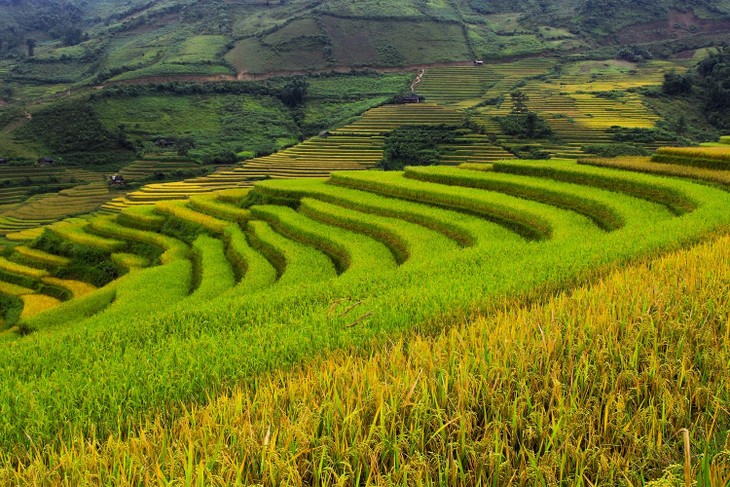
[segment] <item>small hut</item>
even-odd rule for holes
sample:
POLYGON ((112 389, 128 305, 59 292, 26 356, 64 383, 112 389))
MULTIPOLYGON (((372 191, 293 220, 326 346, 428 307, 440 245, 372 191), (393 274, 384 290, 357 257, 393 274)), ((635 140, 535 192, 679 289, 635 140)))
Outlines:
POLYGON ((123 176, 116 174, 111 176, 110 175, 109 182, 110 186, 115 187, 120 187, 126 185, 126 182, 123 176))
POLYGON ((0 165, 4 165, 8 163, 9 162, 8 159, 4 158, 0 158, 0 165))
POLYGON ((406 104, 415 103, 419 103, 423 101, 423 97, 420 96, 415 93, 411 93, 411 94, 404 95, 402 99, 402 102, 406 104))
POLYGON ((42 157, 37 160, 37 164, 40 166, 50 166, 54 164, 56 160, 48 156, 44 156, 46 157, 42 157))
POLYGON ((484 65, 484 61, 482 60, 474 60, 474 66, 480 66, 484 65))

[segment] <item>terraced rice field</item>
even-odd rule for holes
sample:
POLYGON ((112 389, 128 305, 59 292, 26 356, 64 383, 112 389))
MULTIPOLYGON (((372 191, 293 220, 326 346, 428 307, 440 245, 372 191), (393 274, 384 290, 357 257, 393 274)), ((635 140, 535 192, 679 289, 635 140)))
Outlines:
POLYGON ((130 165, 124 167, 119 173, 122 176, 128 181, 135 181, 152 178, 161 173, 164 175, 173 175, 176 173, 201 170, 200 166, 194 162, 159 159, 152 157, 132 162, 130 165))
MULTIPOLYGON (((51 225, 41 235, 20 234, 25 243, 0 260, 0 292, 19 306, 19 325, 31 335, 2 334, 0 364, 23 375, 0 373, 0 478, 42 474, 45 479, 74 478, 80 467, 63 464, 53 471, 23 469, 37 461, 37 444, 52 456, 59 449, 100 443, 124 430, 133 435, 146 424, 169 423, 189 409, 170 405, 203 402, 267 372, 308 360, 311 355, 340 349, 357 350, 417 331, 435 335, 448 324, 500 309, 509 303, 564 288, 628 261, 690 243, 728 227, 730 193, 706 183, 712 179, 697 171, 691 180, 562 161, 496 161, 491 164, 410 168, 403 172, 339 171, 325 177, 269 179, 244 188, 194 195, 187 199, 131 207, 117 214, 71 219, 51 225), (114 262, 103 271, 79 259, 82 255, 91 262, 114 262), (48 377, 42 364, 53 364, 54 374, 48 377)), ((307 159, 331 143, 332 151, 346 146, 374 158, 378 149, 362 147, 357 130, 374 133, 372 121, 401 113, 403 108, 381 107, 364 122, 297 148, 289 157, 307 159)), ((245 483, 304 483, 322 473, 313 462, 292 468, 267 460, 245 463, 245 483)), ((332 467, 326 483, 347 474, 367 478, 403 459, 399 450, 392 450, 377 462, 351 463, 361 456, 342 453, 345 463, 317 456, 332 467)), ((154 478, 216 478, 217 486, 232 482, 226 460, 215 455, 197 469, 159 464, 154 478)), ((549 463, 556 478, 574 480, 575 455, 553 458, 529 446, 524 428, 513 430, 521 445, 536 454, 536 461, 549 463)), ((269 422, 257 441, 277 451, 295 444, 284 436, 285 424, 269 422)), ((586 479, 606 479, 621 472, 634 479, 638 472, 627 467, 591 470, 586 479)), ((419 454, 436 447, 430 441, 418 443, 404 428, 401 443, 419 454)), ((405 110, 426 110, 434 120, 457 120, 449 109, 422 106, 405 110)), ((465 478, 484 462, 456 452, 465 478)), ((601 454, 615 460, 636 447, 633 439, 601 454)), ((713 408, 715 432, 730 427, 728 411, 713 408)), ((458 435, 446 427, 428 433, 456 446, 458 435)), ((343 420, 320 419, 322 438, 339 434, 332 428, 343 420)), ((677 428, 674 423, 651 433, 666 436, 658 443, 671 443, 677 428)), ((468 483, 444 467, 432 466, 455 485, 468 483)), ((518 458, 500 463, 505 470, 524 471, 518 458)), ((135 466, 124 474, 136 479, 145 473, 135 466)), ((394 433, 383 425, 377 432, 379 440, 394 433)), ((307 446, 301 459, 313 459, 307 446)), ((496 443, 502 452, 507 445, 500 438, 496 443)), ((650 468, 661 472, 659 459, 650 468)), ((611 440, 602 436, 596 448, 611 440)))
POLYGON ((0 187, 0 235, 36 227, 73 214, 92 211, 111 198, 105 186, 101 181, 102 177, 100 173, 72 167, 1 166, 0 171, 0 180, 8 186, 0 187), (40 188, 61 185, 69 188, 56 193, 29 195, 40 188))
MULTIPOLYGON (((352 124, 329 131, 326 137, 314 137, 300 144, 272 155, 247 161, 232 168, 222 168, 212 174, 173 183, 153 183, 104 205, 106 211, 119 211, 127 207, 186 197, 232 187, 250 187, 256 180, 268 178, 325 178, 333 171, 371 168, 381 159, 384 135, 404 124, 463 125, 467 118, 483 128, 489 137, 468 134, 461 142, 468 141, 471 147, 458 147, 441 159, 444 164, 481 163, 511 157, 504 147, 532 145, 556 157, 576 159, 586 156, 581 147, 611 142, 611 136, 605 129, 616 126, 651 128, 658 118, 646 109, 636 93, 623 92, 618 96, 605 97, 600 93, 659 84, 665 72, 675 67, 671 63, 657 62, 637 67, 632 65, 588 62, 567 63, 559 74, 552 73, 559 60, 545 57, 481 66, 429 68, 415 88, 418 93, 426 96, 426 103, 414 105, 384 106, 369 110, 352 124), (496 105, 482 105, 486 101, 508 97, 516 88, 529 96, 528 106, 546 119, 555 134, 555 140, 517 141, 504 135, 493 117, 510 113, 509 100, 496 105)), ((188 168, 187 163, 166 160, 157 164, 139 160, 121 173, 131 180, 146 177, 165 170, 172 171, 188 168)))
POLYGON ((97 209, 102 205, 117 195, 110 191, 107 184, 103 182, 96 182, 67 189, 54 193, 36 196, 12 210, 4 212, 4 216, 27 221, 40 218, 51 221, 72 215, 88 213, 97 209))
MULTIPOLYGON (((463 112, 428 103, 415 105, 387 105, 369 110, 359 119, 350 125, 336 129, 269 156, 253 159, 240 164, 231 169, 221 169, 210 175, 172 183, 153 183, 103 205, 104 210, 118 211, 131 206, 149 204, 160 200, 179 199, 232 187, 249 187, 260 179, 325 178, 335 171, 372 169, 383 158, 383 141, 385 136, 394 129, 404 125, 440 125, 463 126, 465 119, 463 112)), ((445 147, 446 154, 442 162, 446 164, 456 164, 466 162, 483 162, 512 157, 509 153, 491 143, 487 137, 466 133, 458 142, 465 144, 457 147, 445 147)))
POLYGON ((730 187, 730 148, 723 147, 722 138, 720 143, 716 145, 691 148, 660 148, 653 157, 627 157, 612 159, 599 159, 582 161, 583 163, 602 167, 608 167, 652 174, 681 177, 705 182, 723 187, 730 187))
MULTIPOLYGON (((550 70, 557 65, 557 60, 544 58, 501 64, 427 69, 416 90, 429 101, 455 108, 471 108, 471 119, 482 126, 503 146, 520 145, 520 142, 504 135, 493 117, 508 115, 511 109, 508 95, 517 89, 529 97, 528 107, 543 117, 555 134, 555 140, 529 141, 555 157, 576 159, 587 155, 581 150, 582 146, 611 143, 611 136, 606 130, 614 126, 633 128, 653 128, 658 120, 657 116, 644 105, 639 95, 625 90, 639 87, 660 85, 665 72, 682 67, 666 62, 654 62, 640 66, 619 62, 567 62, 561 68, 559 74, 553 74, 550 70), (492 104, 501 97, 504 102, 492 104)), ((647 145, 652 150, 670 141, 647 145)))

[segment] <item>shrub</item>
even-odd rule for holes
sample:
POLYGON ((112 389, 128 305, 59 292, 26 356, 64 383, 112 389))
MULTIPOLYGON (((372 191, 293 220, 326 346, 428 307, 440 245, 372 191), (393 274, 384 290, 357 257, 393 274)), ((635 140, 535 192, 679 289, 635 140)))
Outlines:
POLYGON ((392 131, 385 141, 383 159, 378 166, 386 170, 402 170, 406 165, 419 166, 438 164, 440 155, 439 146, 445 144, 452 144, 456 142, 456 135, 453 128, 442 125, 436 126, 423 126, 414 125, 399 127, 392 131))
POLYGON ((640 146, 634 144, 620 143, 614 144, 602 144, 583 146, 582 150, 587 153, 596 155, 602 157, 613 158, 623 156, 646 156, 650 154, 650 152, 640 146))
POLYGON ((508 115, 494 118, 499 123, 500 127, 505 134, 520 138, 533 139, 550 137, 553 133, 545 120, 535 112, 528 111, 524 113, 512 113, 508 115))

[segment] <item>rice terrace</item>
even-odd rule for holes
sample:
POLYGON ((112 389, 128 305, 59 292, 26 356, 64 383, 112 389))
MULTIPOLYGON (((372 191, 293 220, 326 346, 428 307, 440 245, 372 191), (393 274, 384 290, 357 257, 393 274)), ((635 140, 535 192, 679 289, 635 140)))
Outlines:
POLYGON ((724 0, 593 1, 467 0, 420 1, 258 0, 0 0, 0 486, 575 486, 730 487, 730 46, 730 3, 724 0))

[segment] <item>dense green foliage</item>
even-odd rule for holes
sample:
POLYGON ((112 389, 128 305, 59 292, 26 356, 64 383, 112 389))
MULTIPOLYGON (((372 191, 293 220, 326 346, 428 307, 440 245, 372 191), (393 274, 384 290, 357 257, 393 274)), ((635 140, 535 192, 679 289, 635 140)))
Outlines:
POLYGON ((456 141, 456 134, 453 127, 439 126, 414 126, 406 125, 393 130, 385 139, 383 159, 379 166, 386 170, 402 170, 406 165, 417 166, 432 165, 437 164, 440 156, 439 145, 452 144, 456 141))
POLYGON ((534 112, 529 112, 525 113, 514 113, 504 116, 495 118, 505 134, 513 136, 517 138, 532 139, 548 137, 552 135, 552 131, 543 117, 534 112))
POLYGON ((698 64, 697 68, 697 72, 700 78, 700 85, 702 89, 702 95, 706 100, 706 109, 708 112, 708 118, 715 126, 725 129, 730 129, 730 86, 728 86, 728 79, 730 79, 730 49, 723 48, 698 64))
POLYGON ((132 160, 133 154, 128 151, 131 147, 124 138, 118 137, 109 131, 105 129, 94 110, 86 104, 71 102, 51 106, 38 111, 28 123, 23 127, 22 134, 29 139, 41 141, 52 154, 61 156, 75 162, 90 162, 103 163, 124 161, 128 162, 132 160))
POLYGON ((601 144, 584 146, 582 149, 585 153, 596 155, 600 157, 610 157, 608 158, 623 156, 646 156, 650 154, 647 150, 638 145, 627 143, 614 143, 612 144, 601 144))
POLYGON ((54 271, 56 277, 73 279, 88 282, 98 287, 108 283, 121 275, 124 271, 108 260, 107 254, 101 251, 79 245, 60 238, 50 231, 45 231, 34 243, 33 248, 61 256, 69 258, 71 263, 54 271))
POLYGON ((17 323, 19 317, 22 311, 23 307, 22 301, 17 297, 0 293, 0 329, 5 329, 10 327, 17 323))

